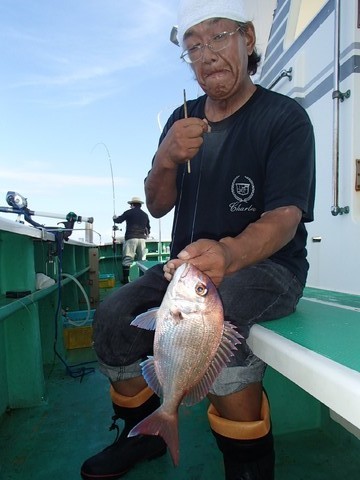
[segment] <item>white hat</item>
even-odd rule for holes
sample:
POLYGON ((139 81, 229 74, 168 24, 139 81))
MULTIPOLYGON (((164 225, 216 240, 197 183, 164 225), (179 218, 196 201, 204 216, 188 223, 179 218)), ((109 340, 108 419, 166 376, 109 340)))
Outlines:
POLYGON ((138 197, 133 197, 130 201, 126 202, 131 205, 132 204, 143 204, 144 202, 138 197))
POLYGON ((239 22, 244 22, 248 21, 245 10, 244 5, 242 0, 180 0, 178 10, 178 28, 177 39, 179 44, 182 44, 185 32, 191 27, 205 20, 212 18, 224 18, 233 20, 239 22))

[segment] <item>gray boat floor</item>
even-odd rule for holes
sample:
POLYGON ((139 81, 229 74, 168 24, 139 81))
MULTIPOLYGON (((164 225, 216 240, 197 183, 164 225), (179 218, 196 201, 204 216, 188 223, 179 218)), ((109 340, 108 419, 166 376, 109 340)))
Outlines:
MULTIPOLYGON (((2 418, 0 426, 0 480, 50 480, 75 480, 80 479, 79 469, 84 459, 99 451, 114 440, 114 432, 108 432, 112 413, 107 379, 100 374, 94 362, 95 372, 80 379, 75 379, 65 373, 64 365, 58 364, 47 369, 47 398, 43 405, 34 408, 14 410, 6 413, 2 418)), ((359 460, 353 449, 343 442, 339 443, 331 436, 320 430, 310 430, 275 437, 277 455, 276 466, 276 480, 333 480, 341 478, 359 478, 359 460)), ((180 465, 174 468, 169 454, 155 460, 138 465, 124 477, 128 480, 149 480, 153 479, 172 480, 218 480, 224 478, 222 459, 209 429, 206 414, 206 400, 190 408, 181 407, 179 424, 180 446, 180 465)), ((85 349, 83 359, 92 360, 94 355, 90 349, 85 349)), ((73 351, 74 358, 84 353, 73 351)))

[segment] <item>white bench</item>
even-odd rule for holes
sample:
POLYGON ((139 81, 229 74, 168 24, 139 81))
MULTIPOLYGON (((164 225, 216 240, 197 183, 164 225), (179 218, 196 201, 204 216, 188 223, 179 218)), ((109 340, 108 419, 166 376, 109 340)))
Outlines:
POLYGON ((247 341, 255 354, 269 365, 324 404, 329 407, 332 418, 360 438, 360 309, 358 305, 360 299, 354 296, 346 297, 353 301, 345 303, 346 296, 318 290, 308 289, 308 297, 306 290, 295 313, 285 318, 263 323, 252 327, 247 341))

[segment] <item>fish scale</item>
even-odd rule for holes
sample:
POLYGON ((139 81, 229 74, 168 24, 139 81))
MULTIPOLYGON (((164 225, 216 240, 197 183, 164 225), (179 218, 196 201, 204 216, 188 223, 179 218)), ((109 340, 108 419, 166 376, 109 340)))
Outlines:
MULTIPOLYGON (((184 382, 184 388, 195 385, 205 373, 207 364, 209 364, 213 356, 205 347, 209 341, 211 345, 211 336, 216 336, 201 334, 206 330, 198 328, 198 325, 194 324, 196 328, 181 328, 179 324, 167 330, 168 335, 164 335, 164 339, 167 343, 163 346, 162 350, 167 352, 168 359, 165 359, 162 364, 163 376, 169 378, 177 378, 181 389, 181 383, 184 382), (196 337, 196 345, 194 342, 194 337, 196 337), (181 339, 181 344, 180 344, 179 339, 181 339)), ((154 341, 154 347, 156 350, 156 344, 162 342, 162 336, 154 341)), ((217 349, 219 341, 217 342, 215 352, 217 349)), ((155 369, 157 372, 156 364, 155 369)))

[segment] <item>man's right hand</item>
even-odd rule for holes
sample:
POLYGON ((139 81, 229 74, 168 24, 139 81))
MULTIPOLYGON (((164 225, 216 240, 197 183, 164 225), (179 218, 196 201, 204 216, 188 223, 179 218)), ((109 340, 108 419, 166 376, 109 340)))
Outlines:
POLYGON ((153 164, 145 183, 145 188, 147 207, 151 215, 156 218, 160 218, 168 213, 175 205, 177 194, 176 180, 178 165, 184 164, 192 159, 199 150, 203 142, 203 134, 209 131, 209 126, 207 122, 199 118, 192 117, 176 121, 169 130, 159 146, 158 150, 154 158, 153 164))
POLYGON ((158 158, 166 159, 168 163, 174 166, 185 163, 190 160, 196 155, 203 143, 203 134, 209 131, 209 126, 206 120, 201 120, 200 118, 190 117, 191 118, 181 119, 175 122, 167 133, 158 150, 156 156, 158 158))

